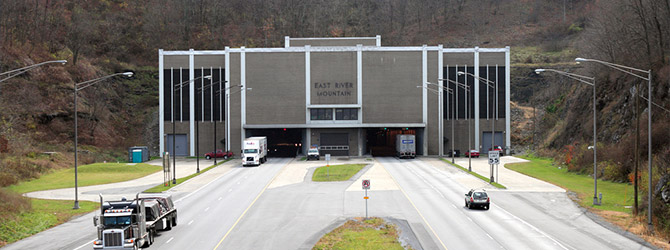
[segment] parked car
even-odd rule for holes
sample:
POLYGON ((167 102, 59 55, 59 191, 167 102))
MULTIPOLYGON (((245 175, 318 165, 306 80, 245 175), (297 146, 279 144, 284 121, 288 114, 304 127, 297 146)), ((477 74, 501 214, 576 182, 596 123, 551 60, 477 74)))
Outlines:
POLYGON ((308 153, 307 160, 313 159, 318 160, 320 159, 320 156, 318 148, 313 147, 308 150, 308 153))
POLYGON ((479 151, 475 150, 470 150, 470 151, 465 153, 465 157, 478 158, 479 158, 480 154, 479 151))
POLYGON ((218 149, 215 154, 215 152, 210 152, 205 154, 205 158, 209 160, 209 159, 214 158, 222 158, 227 159, 231 157, 233 157, 234 154, 232 152, 228 151, 224 151, 220 149, 218 149))
POLYGON ((490 206, 490 198, 484 189, 472 189, 467 193, 465 195, 465 206, 470 209, 474 208, 475 207, 481 207, 485 209, 486 210, 488 210, 490 206))
POLYGON ((500 156, 503 156, 504 151, 502 147, 498 145, 494 145, 492 149, 490 148, 489 147, 489 151, 498 151, 500 156))

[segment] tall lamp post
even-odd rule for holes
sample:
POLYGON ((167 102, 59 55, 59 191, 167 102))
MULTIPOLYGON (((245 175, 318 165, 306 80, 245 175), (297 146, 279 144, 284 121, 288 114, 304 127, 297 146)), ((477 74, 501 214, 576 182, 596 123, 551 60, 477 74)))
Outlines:
POLYGON ((73 209, 79 209, 78 194, 78 121, 77 100, 78 92, 88 87, 98 83, 102 81, 115 76, 122 75, 128 77, 132 77, 134 73, 130 72, 125 72, 123 73, 117 73, 91 80, 78 83, 75 84, 74 89, 74 151, 74 158, 75 180, 75 200, 73 209))
MULTIPOLYGON (((176 184, 176 129, 176 120, 174 116, 174 110, 176 110, 176 102, 177 101, 173 100, 172 125, 173 141, 172 145, 173 151, 172 149, 173 155, 173 184, 176 184)), ((211 75, 206 75, 208 76, 200 76, 193 79, 187 80, 182 82, 178 84, 179 88, 181 88, 185 86, 190 83, 202 78, 207 79, 211 79, 211 75)), ((197 170, 199 173, 199 161, 198 164, 198 170, 197 170)), ((197 94, 195 94, 195 95, 197 99, 197 94)), ((182 98, 180 95, 180 99, 182 98)), ((194 115, 196 114, 192 114, 190 115, 194 115)))
POLYGON ((0 82, 3 82, 16 76, 20 75, 38 67, 47 64, 56 63, 60 63, 64 65, 68 61, 66 60, 54 60, 52 61, 46 61, 44 62, 31 65, 17 69, 12 70, 5 72, 0 73, 0 77, 5 77, 1 79, 0 78, 0 82))
POLYGON ((593 141, 593 147, 592 145, 593 153, 593 166, 594 188, 593 205, 602 205, 598 202, 597 189, 597 129, 596 125, 597 121, 596 106, 596 91, 595 78, 557 70, 551 69, 536 69, 534 73, 539 74, 542 72, 553 72, 588 85, 592 87, 593 91, 593 141))
MULTIPOLYGON (((461 88, 465 90, 466 96, 465 103, 466 101, 465 109, 466 111, 466 116, 470 116, 468 115, 469 114, 468 109, 468 98, 470 90, 470 88, 468 85, 449 79, 438 79, 438 81, 446 81, 455 84, 456 88, 460 87, 461 88)), ((454 122, 455 118, 452 118, 452 163, 454 163, 454 147, 453 143, 454 131, 454 122)), ((468 152, 469 152, 471 145, 470 140, 471 136, 470 123, 469 117, 468 118, 468 131, 468 152)), ((469 163, 468 170, 471 171, 471 158, 470 153, 468 153, 469 157, 469 163)), ((456 103, 456 108, 458 108, 458 103, 456 103)))
MULTIPOLYGON (((652 102, 652 85, 651 87, 652 79, 652 70, 644 70, 622 65, 617 64, 594 59, 577 58, 574 60, 578 63, 583 62, 593 62, 598 63, 636 77, 648 81, 648 100, 647 98, 648 105, 647 112, 648 110, 648 230, 651 232, 653 228, 652 219, 652 156, 651 158, 652 150, 652 140, 651 136, 652 132, 651 128, 652 116, 652 112, 651 108, 652 102), (647 77, 642 76, 646 72, 647 77)), ((637 172, 634 174, 637 175, 637 172)), ((637 176, 635 179, 637 180, 637 176)))
MULTIPOLYGON (((459 71, 458 70, 457 75, 466 75, 471 76, 486 83, 487 87, 491 88, 495 90, 496 83, 487 79, 478 76, 467 72, 459 71)), ((495 142, 494 144, 495 132, 495 121, 492 117, 491 122, 492 127, 491 134, 491 149, 493 149, 495 142)), ((491 177, 489 180, 492 182, 494 181, 494 176, 493 165, 491 165, 490 171, 491 177)), ((498 108, 497 107, 496 103, 494 103, 494 109, 498 108)), ((487 92, 487 96, 488 98, 488 94, 487 92)), ((477 119, 479 119, 478 116, 477 119)))
MULTIPOLYGON (((451 138, 452 146, 451 150, 452 162, 453 163, 455 162, 454 157, 454 126, 455 128, 454 122, 455 118, 453 117, 454 112, 452 112, 452 134, 451 138)), ((464 89, 467 92, 465 93, 469 92, 469 86, 466 85, 462 83, 448 79, 438 79, 438 81, 445 81, 450 82, 455 84, 457 89, 459 87, 464 89)), ((425 85, 434 85, 441 89, 439 90, 447 90, 449 94, 450 93, 453 94, 454 92, 453 90, 447 87, 428 82, 425 83, 425 85)), ((471 162, 470 160, 469 170, 471 171, 471 162)), ((442 92, 438 92, 439 95, 442 92)), ((420 87, 422 86, 418 86, 416 87, 420 87)), ((457 108, 457 104, 456 102, 456 106, 457 108)), ((466 109, 467 111, 467 107, 466 105, 466 109)), ((454 99, 456 98, 451 98, 454 99)))

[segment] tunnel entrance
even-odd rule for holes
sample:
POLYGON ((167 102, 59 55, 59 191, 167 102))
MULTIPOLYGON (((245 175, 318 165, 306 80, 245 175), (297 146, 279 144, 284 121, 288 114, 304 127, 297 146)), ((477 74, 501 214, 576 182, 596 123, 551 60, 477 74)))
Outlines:
POLYGON ((282 128, 280 129, 246 129, 246 138, 254 136, 266 136, 268 141, 268 157, 296 157, 301 152, 303 140, 303 129, 282 128))
MULTIPOLYGON (((409 134, 416 135, 416 129, 412 128, 371 128, 366 130, 366 148, 369 154, 373 156, 396 156, 396 150, 395 146, 396 140, 396 136, 400 134, 409 134)), ((420 148, 417 144, 417 150, 420 148)))

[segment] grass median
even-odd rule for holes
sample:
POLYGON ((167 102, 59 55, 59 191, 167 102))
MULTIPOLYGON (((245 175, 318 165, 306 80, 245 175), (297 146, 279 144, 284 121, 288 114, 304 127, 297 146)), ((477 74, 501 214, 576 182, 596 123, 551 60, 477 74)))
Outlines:
MULTIPOLYGON (((329 249, 357 249, 380 250, 394 249, 401 250, 405 249, 398 240, 399 233, 395 225, 387 223, 382 218, 371 218, 367 220, 360 218, 356 218, 345 222, 345 224, 335 229, 322 237, 313 248, 314 250, 329 249)), ((412 249, 410 246, 406 249, 412 249)))
MULTIPOLYGON (((477 173, 472 171, 467 171, 469 170, 457 164, 453 163, 452 164, 449 160, 442 158, 441 159, 441 160, 466 172, 484 181, 489 182, 490 182, 490 179, 483 176, 477 173)), ((494 182, 490 183, 490 184, 497 188, 506 189, 506 187, 498 183, 494 182)))
POLYGON ((527 156, 521 157, 531 162, 507 164, 507 168, 538 179, 543 180, 573 192, 577 194, 581 206, 588 207, 600 210, 624 212, 630 213, 633 200, 633 186, 627 183, 618 183, 602 180, 597 181, 598 192, 603 194, 602 205, 598 206, 593 206, 594 184, 594 180, 592 176, 568 172, 566 167, 557 167, 552 165, 552 159, 527 156))
POLYGON ((340 165, 333 165, 328 167, 326 166, 318 167, 314 172, 312 177, 312 181, 317 182, 340 181, 344 181, 348 180, 366 166, 365 164, 344 164, 340 165))
POLYGON ((176 180, 177 184, 172 184, 171 180, 168 185, 166 185, 162 183, 144 191, 142 192, 149 193, 160 193, 168 190, 188 180, 206 172, 212 169, 213 167, 218 166, 222 164, 231 160, 233 158, 228 158, 228 159, 217 162, 217 164, 216 165, 212 165, 206 168, 202 169, 199 173, 195 173, 185 177, 179 178, 176 180))

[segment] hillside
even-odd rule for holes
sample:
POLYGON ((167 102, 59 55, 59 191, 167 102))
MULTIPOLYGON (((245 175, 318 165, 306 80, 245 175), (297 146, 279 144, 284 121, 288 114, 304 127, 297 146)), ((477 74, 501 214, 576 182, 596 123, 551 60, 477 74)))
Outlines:
MULTIPOLYGON (((591 88, 557 75, 533 73, 535 68, 551 68, 596 77, 597 85, 598 140, 599 160, 603 163, 598 177, 625 182, 632 180, 635 116, 640 115, 641 157, 646 160, 646 117, 644 100, 636 113, 630 88, 637 83, 646 92, 646 82, 593 63, 575 64, 574 57, 596 58, 644 69, 652 69, 654 82, 652 99, 661 107, 670 107, 670 42, 670 3, 666 1, 638 0, 525 0, 505 1, 493 0, 471 1, 464 0, 308 1, 282 0, 261 1, 169 0, 54 1, 42 0, 32 1, 0 0, 0 73, 47 60, 67 59, 68 64, 44 66, 0 84, 0 186, 7 186, 22 180, 30 179, 57 168, 73 166, 73 84, 109 74, 129 70, 136 73, 132 79, 113 78, 81 92, 78 106, 79 136, 82 163, 123 160, 128 146, 147 145, 153 153, 157 152, 158 135, 157 50, 221 49, 225 46, 268 47, 283 46, 284 36, 299 37, 381 36, 383 45, 442 44, 446 47, 512 47, 512 100, 515 104, 513 146, 517 151, 532 152, 565 161, 574 172, 588 172, 592 159, 587 148, 592 139, 591 88)), ((653 127, 654 181, 670 174, 670 139, 666 136, 670 126, 670 112, 653 107, 653 127)), ((661 223, 670 223, 666 208, 658 205, 661 223)), ((12 210, 0 204, 0 215, 12 210)), ((17 197, 0 191, 0 197, 17 197)))

